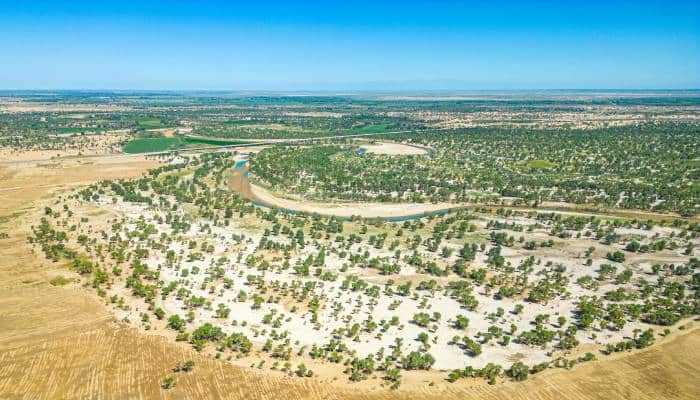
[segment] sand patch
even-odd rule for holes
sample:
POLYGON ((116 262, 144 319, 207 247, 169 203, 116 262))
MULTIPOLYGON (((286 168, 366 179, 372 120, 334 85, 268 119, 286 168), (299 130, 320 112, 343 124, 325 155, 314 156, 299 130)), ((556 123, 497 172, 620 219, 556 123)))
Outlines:
POLYGON ((389 142, 377 142, 377 143, 361 145, 360 150, 361 153, 367 153, 385 155, 421 155, 430 153, 428 149, 420 146, 389 142))
POLYGON ((409 216, 438 211, 455 207, 455 204, 445 203, 405 203, 401 204, 383 203, 340 203, 328 202, 324 203, 318 202, 294 199, 290 197, 284 198, 278 196, 266 189, 256 185, 250 184, 250 191, 259 201, 265 204, 300 212, 311 213, 317 213, 325 215, 332 215, 342 217, 360 216, 368 218, 387 218, 409 216))

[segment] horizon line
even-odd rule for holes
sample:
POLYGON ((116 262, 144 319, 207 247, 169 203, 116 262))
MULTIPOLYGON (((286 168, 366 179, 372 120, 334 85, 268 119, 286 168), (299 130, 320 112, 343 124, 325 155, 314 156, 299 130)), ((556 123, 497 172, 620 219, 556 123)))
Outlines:
POLYGON ((0 88, 0 93, 7 92, 111 92, 130 92, 153 93, 159 92, 170 93, 331 93, 336 92, 359 93, 478 93, 489 92, 493 93, 554 92, 680 92, 700 92, 700 87, 686 88, 536 88, 504 89, 499 88, 485 89, 366 89, 262 89, 204 88, 61 88, 0 88))

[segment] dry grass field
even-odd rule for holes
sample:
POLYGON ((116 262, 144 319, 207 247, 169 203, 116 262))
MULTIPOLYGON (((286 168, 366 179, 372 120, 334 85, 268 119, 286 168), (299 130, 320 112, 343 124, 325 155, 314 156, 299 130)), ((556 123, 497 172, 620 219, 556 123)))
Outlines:
POLYGON ((77 160, 52 164, 0 166, 0 231, 8 234, 8 238, 0 239, 0 399, 149 399, 153 398, 192 399, 224 398, 231 399, 540 399, 700 399, 700 332, 695 325, 658 341, 656 345, 641 351, 627 353, 580 365, 571 370, 548 370, 522 383, 508 382, 489 387, 481 380, 465 380, 448 385, 438 380, 433 388, 426 382, 408 380, 398 391, 352 386, 343 382, 322 382, 316 379, 297 379, 240 367, 197 353, 188 346, 182 346, 159 336, 145 334, 117 323, 92 290, 50 284, 56 276, 72 278, 72 273, 28 250, 26 237, 32 224, 45 204, 49 204, 52 196, 67 188, 107 178, 138 176, 157 163, 138 158, 125 158, 89 163, 77 160), (194 372, 174 373, 170 370, 178 363, 190 359, 195 361, 194 372), (176 377, 176 386, 168 391, 159 386, 165 376, 176 377))

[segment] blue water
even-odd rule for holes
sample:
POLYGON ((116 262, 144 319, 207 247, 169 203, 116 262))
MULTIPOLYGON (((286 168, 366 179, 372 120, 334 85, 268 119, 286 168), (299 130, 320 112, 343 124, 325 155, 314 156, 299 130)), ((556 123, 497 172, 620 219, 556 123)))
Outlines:
POLYGON ((234 168, 236 169, 240 169, 244 167, 248 161, 249 160, 241 160, 236 163, 234 168))
POLYGON ((360 147, 357 151, 359 155, 365 154, 367 150, 366 148, 360 147))
MULTIPOLYGON (((263 207, 264 208, 271 209, 274 208, 266 204, 256 201, 251 200, 251 203, 257 206, 263 207)), ((296 214, 296 211, 288 209, 280 208, 278 206, 278 209, 288 214, 292 215, 296 214)))
POLYGON ((428 217, 448 214, 452 209, 444 209, 446 210, 441 210, 419 214, 399 217, 391 217, 383 218, 385 221, 394 223, 395 222, 399 222, 410 221, 428 217))

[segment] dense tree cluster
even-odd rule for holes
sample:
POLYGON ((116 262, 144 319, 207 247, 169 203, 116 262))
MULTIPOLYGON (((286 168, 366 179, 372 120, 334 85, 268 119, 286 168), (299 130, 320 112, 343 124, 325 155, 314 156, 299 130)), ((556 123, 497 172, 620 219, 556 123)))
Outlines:
POLYGON ((394 139, 423 143, 437 149, 437 156, 387 156, 355 153, 352 146, 333 145, 285 148, 277 147, 264 150, 253 160, 251 167, 255 177, 260 183, 313 198, 361 201, 408 202, 438 201, 457 202, 482 202, 495 200, 487 194, 516 198, 531 205, 549 201, 599 205, 612 208, 645 209, 694 215, 700 200, 697 183, 700 179, 700 169, 695 161, 700 155, 700 128, 696 125, 665 123, 649 123, 636 126, 578 130, 539 130, 492 128, 480 128, 395 135, 394 139))

